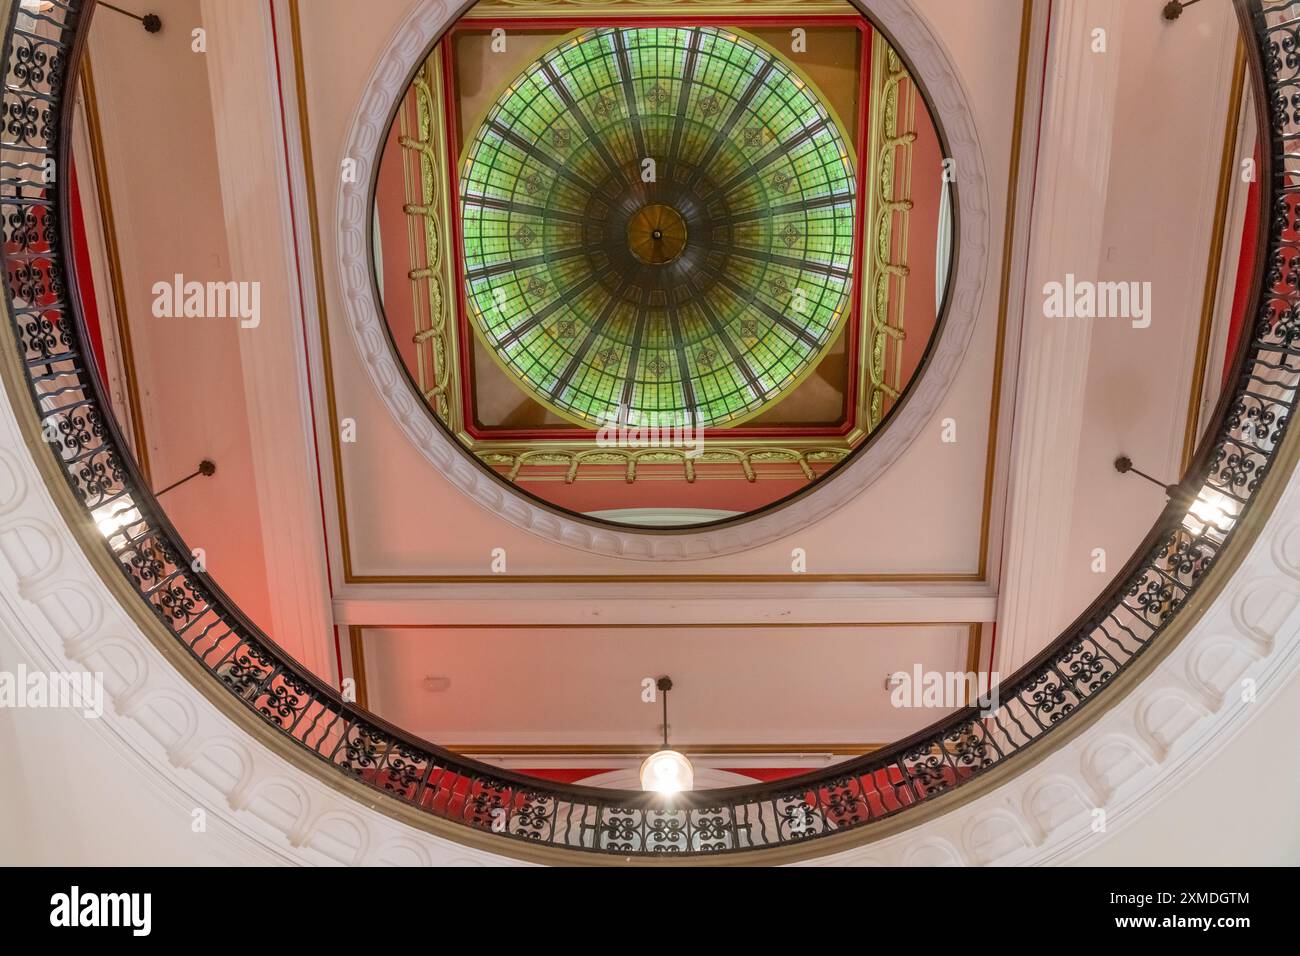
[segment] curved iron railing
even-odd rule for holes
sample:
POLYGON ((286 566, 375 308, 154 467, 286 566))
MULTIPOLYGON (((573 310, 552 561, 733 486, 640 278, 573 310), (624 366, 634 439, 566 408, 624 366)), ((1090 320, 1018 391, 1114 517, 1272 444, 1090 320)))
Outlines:
POLYGON ((240 613, 206 574, 191 569, 188 549, 146 488, 111 417, 86 340, 70 268, 66 189, 45 182, 49 160, 67 169, 70 92, 94 0, 54 0, 47 14, 12 14, 5 35, 0 187, 8 300, 14 337, 48 447, 34 452, 53 455, 121 571, 162 625, 240 702, 272 727, 334 768, 429 814, 518 841, 626 856, 736 852, 812 840, 877 823, 961 786, 1027 751, 1104 693, 1109 682, 1157 642, 1174 614, 1204 580, 1248 511, 1288 424, 1300 376, 1300 185, 1291 182, 1300 162, 1300 1, 1238 3, 1248 35, 1261 129, 1265 201, 1254 315, 1215 429, 1151 533, 1108 591, 1057 640, 999 688, 1001 702, 989 713, 965 709, 882 751, 798 778, 732 789, 681 794, 670 801, 658 795, 552 784, 468 760, 403 732, 346 701, 285 654, 240 613))

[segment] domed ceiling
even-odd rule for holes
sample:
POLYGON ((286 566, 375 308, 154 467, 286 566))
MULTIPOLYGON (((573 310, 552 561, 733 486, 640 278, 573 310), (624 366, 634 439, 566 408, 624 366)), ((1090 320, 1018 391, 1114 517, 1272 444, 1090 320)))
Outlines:
POLYGON ((755 415, 787 394, 824 356, 850 311, 857 184, 848 140, 810 82, 779 55, 737 30, 648 27, 587 30, 566 38, 535 61, 502 92, 474 134, 461 167, 461 214, 466 293, 474 326, 504 370, 538 401, 578 424, 729 426, 755 415))
POLYGON ((941 138, 898 52, 849 4, 809 12, 794 30, 788 17, 739 8, 705 26, 661 11, 617 16, 601 1, 561 17, 539 17, 494 6, 471 12, 429 51, 394 112, 376 177, 372 253, 387 324, 411 385, 447 435, 487 470, 518 491, 565 512, 622 527, 679 528, 729 520, 798 496, 847 462, 899 406, 935 335, 950 258, 941 138))

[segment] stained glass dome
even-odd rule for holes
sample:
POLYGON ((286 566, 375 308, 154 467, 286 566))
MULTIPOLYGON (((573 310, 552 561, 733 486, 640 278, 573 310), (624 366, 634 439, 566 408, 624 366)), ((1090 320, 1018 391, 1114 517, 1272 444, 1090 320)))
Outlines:
POLYGON ((857 187, 851 150, 839 125, 810 83, 779 55, 754 38, 726 29, 645 27, 588 30, 572 35, 541 56, 503 91, 472 136, 461 172, 461 221, 467 301, 476 331, 504 369, 531 396, 571 421, 594 427, 616 419, 636 425, 730 426, 754 416, 784 397, 826 355, 850 312, 857 187))

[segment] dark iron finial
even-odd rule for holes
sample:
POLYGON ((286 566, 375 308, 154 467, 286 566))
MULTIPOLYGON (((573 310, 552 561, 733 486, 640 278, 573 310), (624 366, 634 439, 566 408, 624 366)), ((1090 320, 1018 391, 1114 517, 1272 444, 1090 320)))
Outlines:
POLYGON ((1185 8, 1201 1, 1199 0, 1169 0, 1162 9, 1162 15, 1164 19, 1171 22, 1180 18, 1185 8))

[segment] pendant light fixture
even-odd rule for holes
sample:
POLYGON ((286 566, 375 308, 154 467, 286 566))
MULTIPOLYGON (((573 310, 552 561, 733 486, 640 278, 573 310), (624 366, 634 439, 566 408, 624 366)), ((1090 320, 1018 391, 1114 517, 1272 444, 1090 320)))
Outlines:
POLYGON ((693 785, 693 766, 683 753, 670 749, 668 741, 668 725, 667 694, 673 687, 672 679, 663 675, 656 682, 656 687, 661 696, 663 705, 663 748, 647 757, 642 763, 639 775, 642 789, 668 795, 692 789, 693 785))

